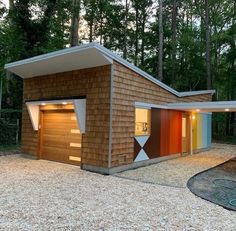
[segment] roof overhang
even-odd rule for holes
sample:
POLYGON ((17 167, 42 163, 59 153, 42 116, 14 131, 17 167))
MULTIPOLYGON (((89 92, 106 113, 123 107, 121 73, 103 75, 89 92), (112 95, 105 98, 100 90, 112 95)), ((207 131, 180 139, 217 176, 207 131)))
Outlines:
POLYGON ((96 49, 92 47, 90 49, 83 47, 77 46, 79 47, 75 47, 54 52, 43 55, 38 56, 20 61, 12 63, 6 64, 5 67, 7 70, 19 76, 24 79, 33 77, 53 74, 82 69, 100 66, 112 64, 113 60, 108 57, 100 52, 96 49))
POLYGON ((152 104, 140 102, 135 102, 135 107, 148 109, 152 108, 165 109, 182 111, 197 112, 209 113, 214 112, 236 112, 236 101, 217 101, 213 102, 200 102, 180 103, 176 103, 160 104, 162 105, 156 104, 152 104))
POLYGON ((192 91, 184 92, 179 92, 168 86, 139 68, 128 62, 113 52, 98 44, 93 42, 88 44, 82 45, 61 50, 41 55, 15 62, 4 65, 6 70, 13 73, 24 79, 33 77, 59 73, 76 70, 100 66, 112 64, 114 60, 135 72, 150 81, 178 97, 184 97, 207 94, 214 94, 215 90, 192 91))
POLYGON ((181 103, 170 103, 166 105, 168 109, 178 110, 196 112, 236 112, 236 101, 216 101, 212 102, 199 102, 181 103))

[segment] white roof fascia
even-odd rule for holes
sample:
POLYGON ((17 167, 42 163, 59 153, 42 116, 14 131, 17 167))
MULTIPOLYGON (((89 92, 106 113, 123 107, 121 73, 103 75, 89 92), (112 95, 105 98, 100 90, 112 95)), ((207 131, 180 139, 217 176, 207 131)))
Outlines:
POLYGON ((182 110, 195 110, 197 109, 209 111, 222 111, 226 109, 233 109, 235 112, 236 108, 236 101, 217 101, 215 102, 199 102, 181 103, 170 103, 165 105, 167 105, 169 109, 182 110))
POLYGON ((67 48, 57 51, 52 52, 45 54, 40 55, 30 58, 29 58, 22 60, 6 64, 5 64, 4 68, 6 69, 10 69, 9 68, 21 65, 28 64, 35 62, 44 60, 55 57, 67 54, 69 54, 84 50, 89 49, 87 48, 92 48, 91 44, 87 44, 85 45, 77 46, 75 47, 67 48))
POLYGON ((205 94, 213 94, 216 92, 213 90, 196 91, 184 92, 179 92, 168 86, 147 73, 122 58, 106 48, 102 46, 97 43, 93 42, 88 44, 78 46, 57 51, 53 52, 22 60, 7 64, 3 68, 8 69, 18 66, 32 63, 63 55, 67 54, 74 53, 85 50, 90 48, 94 48, 101 52, 104 56, 111 64, 113 59, 114 60, 118 62, 132 70, 150 81, 156 84, 162 88, 170 92, 179 97, 183 97, 196 95, 205 94))
POLYGON ((67 48, 72 52, 68 52, 66 48, 65 50, 56 53, 53 53, 50 57, 47 53, 46 58, 44 55, 40 56, 36 61, 36 57, 26 60, 22 60, 22 63, 17 62, 16 64, 14 63, 8 64, 12 66, 7 69, 7 70, 20 76, 23 78, 32 78, 38 76, 42 76, 46 75, 59 73, 76 70, 112 64, 113 60, 103 54, 97 49, 92 47, 88 49, 82 49, 78 52, 75 48, 67 48))
POLYGON ((167 109, 169 108, 165 105, 152 104, 148 103, 140 102, 135 102, 135 107, 138 108, 148 109, 155 108, 167 109))
POLYGON ((191 96, 205 94, 212 94, 212 96, 215 92, 215 90, 199 90, 197 91, 192 91, 184 92, 180 92, 178 93, 182 96, 181 97, 191 96))
POLYGON ((206 114, 207 113, 211 114, 213 112, 225 112, 225 109, 229 109, 229 111, 236 111, 236 101, 219 101, 215 102, 200 102, 180 103, 170 103, 162 105, 156 104, 152 104, 141 102, 135 102, 135 107, 138 108, 150 109, 151 108, 168 109, 173 110, 190 111, 194 111, 194 112, 206 114), (197 111, 198 108, 201 111, 197 111))

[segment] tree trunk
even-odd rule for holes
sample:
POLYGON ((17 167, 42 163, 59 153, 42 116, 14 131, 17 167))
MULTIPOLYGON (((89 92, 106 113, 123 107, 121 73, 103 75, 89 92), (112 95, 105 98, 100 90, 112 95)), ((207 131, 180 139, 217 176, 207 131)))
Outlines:
POLYGON ((135 27, 136 25, 135 36, 135 53, 134 62, 137 67, 138 63, 138 54, 139 50, 138 37, 139 27, 138 23, 139 25, 138 18, 138 13, 139 15, 138 10, 136 5, 136 10, 135 19, 136 23, 135 27))
POLYGON ((125 0, 125 15, 124 30, 124 42, 123 57, 125 59, 127 59, 127 35, 128 19, 128 15, 129 11, 128 0, 125 0))
POLYGON ((144 58, 145 54, 144 56, 145 52, 145 32, 146 16, 146 12, 143 11, 142 20, 142 29, 141 33, 142 37, 141 48, 141 66, 143 69, 144 65, 144 60, 145 56, 144 58))
POLYGON ((93 40, 93 22, 90 22, 89 25, 89 42, 92 42, 93 40))
POLYGON ((163 79, 163 9, 162 0, 158 0, 159 4, 159 41, 158 58, 158 78, 161 82, 163 79))
POLYGON ((102 2, 103 1, 99 0, 99 12, 100 22, 99 20, 100 26, 100 42, 99 42, 102 46, 103 40, 103 7, 102 2))
POLYGON ((210 29, 209 12, 209 0, 205 0, 205 28, 206 46, 206 62, 207 80, 207 89, 212 89, 212 84, 211 67, 211 56, 210 51, 211 53, 210 36, 210 29))
POLYGON ((176 44, 177 28, 177 0, 173 0, 172 13, 172 26, 171 24, 172 32, 172 83, 175 83, 176 77, 176 44))
POLYGON ((71 22, 71 37, 70 46, 72 47, 78 45, 79 35, 78 36, 79 22, 80 5, 80 0, 73 0, 73 10, 71 22))
POLYGON ((9 0, 9 9, 12 10, 14 6, 14 0, 9 0))

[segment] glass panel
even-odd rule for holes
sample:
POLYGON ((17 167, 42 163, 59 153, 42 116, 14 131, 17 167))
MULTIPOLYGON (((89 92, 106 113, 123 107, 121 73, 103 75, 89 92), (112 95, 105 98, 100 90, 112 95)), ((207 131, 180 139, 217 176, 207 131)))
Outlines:
POLYGON ((135 136, 148 135, 150 135, 151 119, 151 113, 150 109, 146 109, 136 108, 135 111, 135 136))

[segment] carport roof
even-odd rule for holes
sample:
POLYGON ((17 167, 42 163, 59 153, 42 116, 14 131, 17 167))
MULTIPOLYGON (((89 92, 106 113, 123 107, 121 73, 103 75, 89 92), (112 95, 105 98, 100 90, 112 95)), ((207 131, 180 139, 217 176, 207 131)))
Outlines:
POLYGON ((200 102, 182 103, 170 103, 166 105, 168 109, 181 110, 185 111, 200 112, 236 112, 236 101, 214 101, 212 102, 200 102))
POLYGON ((207 94, 213 94, 216 92, 213 90, 193 91, 185 92, 179 92, 166 85, 152 76, 145 72, 140 69, 104 47, 96 43, 89 43, 89 44, 68 48, 53 52, 14 62, 6 64, 5 69, 19 76, 23 79, 52 74, 69 71, 100 66, 111 64, 115 61, 123 65, 141 75, 141 76, 158 85, 164 89, 179 97, 183 97, 196 95, 207 94))
POLYGON ((146 109, 154 108, 176 110, 181 111, 198 112, 204 112, 208 113, 215 112, 236 112, 236 101, 215 101, 211 102, 201 102, 177 103, 169 103, 160 105, 156 104, 152 104, 140 102, 135 102, 135 106, 141 108, 148 108, 146 109))

